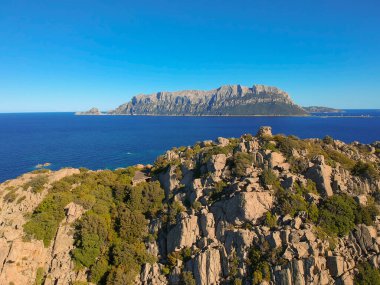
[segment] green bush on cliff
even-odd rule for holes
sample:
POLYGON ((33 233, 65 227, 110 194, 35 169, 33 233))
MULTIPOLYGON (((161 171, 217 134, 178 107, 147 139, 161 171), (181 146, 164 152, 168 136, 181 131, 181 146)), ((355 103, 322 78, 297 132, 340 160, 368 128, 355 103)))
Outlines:
POLYGON ((350 232, 354 228, 355 224, 355 215, 357 206, 353 198, 346 195, 335 195, 330 197, 323 203, 319 212, 319 224, 328 234, 333 235, 344 236, 350 232))
POLYGON ((24 230, 28 237, 38 239, 43 241, 45 246, 48 246, 55 235, 60 222, 62 221, 65 216, 64 208, 72 199, 71 193, 53 193, 47 196, 43 201, 34 211, 32 215, 30 220, 24 225, 24 230))
POLYGON ((380 285, 380 271, 372 266, 367 262, 366 263, 360 264, 358 267, 359 271, 357 275, 355 277, 355 284, 358 285, 380 285))
POLYGON ((231 144, 228 145, 223 147, 219 146, 215 146, 204 150, 203 155, 202 163, 206 163, 210 160, 213 155, 222 154, 229 155, 233 150, 234 146, 231 144))
POLYGON ((41 192, 43 190, 44 186, 48 181, 48 179, 46 175, 41 174, 32 178, 31 179, 31 180, 23 185, 23 189, 26 190, 30 187, 31 187, 32 192, 35 193, 41 192))
POLYGON ((236 152, 238 153, 235 153, 233 158, 234 164, 234 170, 235 174, 239 177, 246 176, 247 174, 247 168, 252 166, 253 162, 253 158, 251 154, 240 152, 236 152))
POLYGON ((272 186, 276 189, 280 187, 280 182, 276 174, 270 169, 265 169, 260 176, 260 181, 263 186, 271 185, 272 186))
POLYGON ((28 237, 43 240, 46 247, 50 244, 56 233, 59 225, 65 216, 65 208, 70 202, 74 202, 82 206, 87 210, 75 224, 75 248, 71 253, 76 265, 89 268, 90 281, 99 284, 133 284, 133 280, 143 263, 154 261, 153 257, 148 254, 143 242, 148 236, 147 225, 147 219, 156 215, 162 208, 162 202, 164 194, 158 182, 141 183, 136 186, 130 186, 134 172, 133 167, 114 171, 85 172, 65 178, 58 182, 53 183, 52 187, 45 198, 32 214, 29 220, 23 228, 28 237))
POLYGON ((352 174, 358 176, 359 176, 370 179, 377 179, 379 176, 379 174, 375 167, 371 163, 367 163, 360 161, 358 161, 354 166, 352 170, 352 174))
POLYGON ((250 266, 253 273, 252 278, 252 283, 256 285, 257 285, 263 282, 261 281, 265 281, 269 282, 271 277, 270 265, 267 260, 268 256, 267 255, 268 253, 264 251, 257 247, 252 247, 249 251, 248 255, 248 259, 247 261, 249 266, 250 266))
POLYGON ((192 273, 188 271, 186 271, 181 274, 181 283, 179 284, 186 285, 196 285, 196 282, 194 278, 192 273))

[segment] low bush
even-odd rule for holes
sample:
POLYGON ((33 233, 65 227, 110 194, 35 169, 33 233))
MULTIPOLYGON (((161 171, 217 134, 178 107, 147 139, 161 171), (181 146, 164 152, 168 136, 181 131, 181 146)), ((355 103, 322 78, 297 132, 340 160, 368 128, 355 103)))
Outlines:
POLYGON ((188 271, 186 271, 181 274, 181 283, 179 284, 188 285, 195 285, 196 283, 195 279, 194 278, 192 273, 188 271))
POLYGON ((329 234, 334 236, 338 236, 342 237, 346 235, 353 229, 355 225, 355 221, 357 213, 357 205, 353 198, 346 195, 335 195, 328 198, 322 205, 319 211, 319 225, 329 234))
POLYGON ((280 186, 280 182, 276 174, 270 169, 264 169, 261 175, 260 176, 260 181, 263 186, 264 186, 270 185, 276 188, 279 188, 280 186))
POLYGON ((7 193, 4 195, 3 200, 6 203, 10 203, 14 202, 17 198, 18 196, 16 192, 16 190, 12 189, 14 190, 11 190, 7 193))
POLYGON ((352 170, 352 174, 358 176, 365 178, 372 179, 377 179, 379 176, 379 174, 374 165, 370 163, 366 163, 361 161, 358 161, 354 166, 352 170))
POLYGON ((360 285, 380 285, 380 271, 372 266, 367 262, 366 263, 360 264, 358 267, 359 272, 358 273, 355 277, 355 284, 360 285))
POLYGON ((44 186, 48 181, 48 179, 46 175, 40 175, 33 177, 31 180, 23 185, 23 189, 25 190, 29 189, 30 186, 33 193, 37 193, 41 192, 44 188, 44 186))

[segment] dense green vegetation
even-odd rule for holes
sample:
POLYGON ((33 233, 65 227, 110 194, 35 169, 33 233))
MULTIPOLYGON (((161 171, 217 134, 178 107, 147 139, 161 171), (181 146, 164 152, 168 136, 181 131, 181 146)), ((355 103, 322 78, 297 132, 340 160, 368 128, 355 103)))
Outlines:
POLYGON ((359 224, 363 223, 371 226, 373 221, 378 214, 378 211, 376 207, 373 203, 369 203, 369 205, 364 207, 359 205, 352 197, 343 194, 341 195, 335 195, 324 201, 319 212, 319 225, 329 234, 335 236, 345 236, 354 228, 355 224, 359 224))
POLYGON ((113 171, 89 172, 84 171, 80 174, 65 178, 53 184, 52 188, 44 200, 34 211, 29 221, 25 224, 24 229, 27 235, 44 241, 46 247, 50 244, 56 233, 59 224, 65 216, 64 207, 72 201, 82 206, 87 210, 80 219, 76 222, 74 235, 76 248, 72 252, 73 259, 78 267, 87 267, 90 271, 90 281, 99 284, 133 284, 133 279, 140 270, 141 265, 148 262, 153 262, 154 258, 147 253, 144 242, 148 235, 147 227, 148 219, 154 217, 162 208, 162 201, 165 195, 158 182, 143 182, 135 186, 130 185, 135 169, 129 168, 113 171))
POLYGON ((363 263, 358 266, 359 272, 355 278, 355 284, 358 285, 380 285, 380 271, 372 266, 368 263, 363 263))
POLYGON ((248 258, 247 263, 251 267, 252 273, 251 280, 254 285, 260 284, 264 281, 269 282, 271 277, 270 261, 274 261, 274 259, 277 259, 276 252, 277 254, 277 250, 270 251, 266 248, 260 248, 254 245, 250 250, 248 254, 248 258))

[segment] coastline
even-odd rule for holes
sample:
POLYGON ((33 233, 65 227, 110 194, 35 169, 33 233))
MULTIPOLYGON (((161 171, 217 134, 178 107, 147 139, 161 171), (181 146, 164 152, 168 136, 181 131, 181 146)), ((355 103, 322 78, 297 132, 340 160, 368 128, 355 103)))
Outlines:
POLYGON ((316 118, 373 118, 376 116, 364 115, 349 115, 345 116, 341 115, 315 115, 311 114, 307 115, 184 115, 186 114, 181 115, 159 114, 110 114, 106 113, 98 114, 76 114, 76 113, 73 115, 78 116, 135 116, 158 117, 294 117, 311 118, 309 117, 316 118))

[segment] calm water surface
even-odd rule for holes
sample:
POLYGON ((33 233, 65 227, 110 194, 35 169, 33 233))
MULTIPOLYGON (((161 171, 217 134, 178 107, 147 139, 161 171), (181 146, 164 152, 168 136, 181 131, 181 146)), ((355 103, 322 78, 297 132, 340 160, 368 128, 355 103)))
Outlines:
POLYGON ((370 143, 380 139, 380 110, 349 110, 344 113, 327 116, 323 114, 313 117, 159 117, 137 116, 76 116, 71 113, 0 114, 0 182, 17 176, 23 173, 33 170, 38 163, 51 162, 51 169, 58 169, 62 167, 86 167, 92 169, 108 168, 112 169, 140 163, 152 163, 157 156, 173 146, 191 145, 198 141, 217 138, 218 136, 231 137, 238 137, 245 132, 255 134, 260 126, 267 125, 272 126, 274 133, 292 134, 302 138, 323 137, 327 134, 346 142, 351 142, 357 140, 364 143, 370 143), (360 115, 365 117, 348 117, 360 115))

